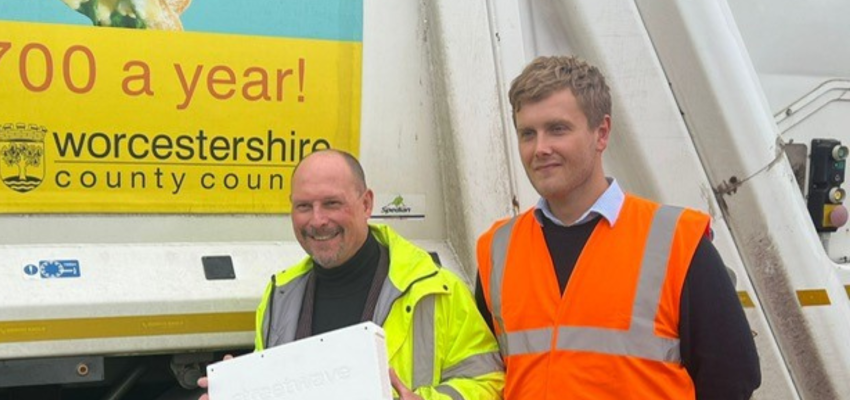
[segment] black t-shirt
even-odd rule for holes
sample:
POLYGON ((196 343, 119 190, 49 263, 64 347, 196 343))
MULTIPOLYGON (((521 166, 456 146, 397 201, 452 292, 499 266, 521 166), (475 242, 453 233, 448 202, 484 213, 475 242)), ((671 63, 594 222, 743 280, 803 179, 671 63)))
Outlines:
MULTIPOLYGON (((681 295, 679 332, 682 363, 695 383, 697 400, 748 400, 761 381, 758 357, 750 329, 739 300, 719 253, 708 238, 703 237, 696 250, 687 274, 681 295)), ((598 217, 586 223, 565 227, 556 224, 542 216, 544 237, 550 252, 562 295, 579 256, 594 229, 602 218, 598 217)), ((475 295, 478 308, 488 325, 493 329, 492 315, 486 304, 479 277, 476 283, 475 295)), ((610 251, 617 251, 614 245, 610 251)))

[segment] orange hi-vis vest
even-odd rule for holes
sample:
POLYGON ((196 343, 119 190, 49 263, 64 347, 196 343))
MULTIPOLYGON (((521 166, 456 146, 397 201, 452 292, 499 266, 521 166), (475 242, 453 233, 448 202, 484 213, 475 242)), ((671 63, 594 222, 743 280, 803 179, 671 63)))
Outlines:
POLYGON ((695 399, 694 383, 681 363, 678 328, 681 291, 695 250, 708 229, 710 217, 697 211, 661 205, 627 194, 614 228, 605 219, 598 223, 583 249, 562 296, 542 229, 532 209, 516 217, 498 222, 479 239, 477 252, 480 278, 486 301, 491 311, 507 374, 505 400, 598 400, 695 399))

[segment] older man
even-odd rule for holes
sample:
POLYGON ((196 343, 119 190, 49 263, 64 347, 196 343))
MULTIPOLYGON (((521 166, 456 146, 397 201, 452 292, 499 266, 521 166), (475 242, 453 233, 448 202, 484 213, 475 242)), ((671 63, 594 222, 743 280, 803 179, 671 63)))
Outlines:
POLYGON ((401 399, 501 399, 504 380, 503 367, 495 339, 477 309, 470 291, 456 276, 434 263, 428 253, 404 239, 387 226, 367 224, 373 205, 373 192, 367 188, 362 168, 354 157, 341 151, 327 150, 310 154, 297 166, 292 179, 292 224, 297 239, 309 256, 297 264, 273 276, 257 311, 256 351, 365 321, 373 321, 385 329, 392 384, 401 399))

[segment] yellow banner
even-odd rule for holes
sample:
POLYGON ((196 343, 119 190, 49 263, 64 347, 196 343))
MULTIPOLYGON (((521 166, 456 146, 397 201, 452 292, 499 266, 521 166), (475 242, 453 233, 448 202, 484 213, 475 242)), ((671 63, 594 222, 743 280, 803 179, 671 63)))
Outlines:
POLYGON ((88 27, 0 21, 0 177, 0 213, 277 213, 290 211, 289 183, 293 166, 311 151, 330 148, 359 152, 360 101, 362 44, 358 42, 88 27))

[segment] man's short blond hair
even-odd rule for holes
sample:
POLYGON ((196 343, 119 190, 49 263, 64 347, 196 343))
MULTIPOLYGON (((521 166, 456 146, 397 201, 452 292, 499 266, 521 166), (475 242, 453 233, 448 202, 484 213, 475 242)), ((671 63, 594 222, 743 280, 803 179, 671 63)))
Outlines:
POLYGON ((596 128, 601 124, 605 116, 611 114, 611 102, 610 91, 604 77, 597 67, 591 65, 579 58, 571 56, 552 56, 550 57, 538 57, 525 67, 521 74, 514 79, 509 90, 509 100, 511 104, 514 123, 516 127, 516 115, 521 109, 523 105, 537 102, 545 99, 554 93, 566 89, 570 89, 587 119, 590 128, 596 128))

